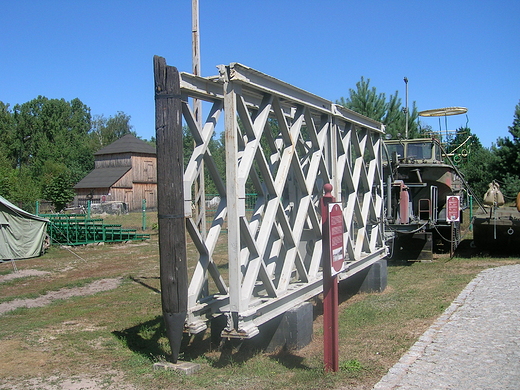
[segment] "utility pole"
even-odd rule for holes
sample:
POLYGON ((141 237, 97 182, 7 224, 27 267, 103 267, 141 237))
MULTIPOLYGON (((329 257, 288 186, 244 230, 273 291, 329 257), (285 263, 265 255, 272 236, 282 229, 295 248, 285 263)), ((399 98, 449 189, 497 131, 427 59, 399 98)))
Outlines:
POLYGON ((405 92, 406 100, 406 105, 404 110, 405 114, 405 139, 408 139, 408 125, 409 119, 408 100, 408 81, 407 77, 404 77, 404 81, 406 86, 406 94, 405 92))
POLYGON ((182 107, 179 72, 176 68, 166 65, 166 59, 154 55, 155 108, 157 149, 158 214, 161 296, 162 308, 166 329, 166 334, 170 344, 172 353, 172 362, 177 363, 182 339, 188 304, 188 274, 186 244, 186 235, 184 205, 183 180, 184 170, 182 158, 175 158, 183 155, 182 107))
MULTIPOLYGON (((193 75, 200 76, 200 68, 201 64, 200 57, 200 44, 199 21, 199 0, 192 0, 192 71, 193 75)), ((193 107, 196 120, 199 125, 201 124, 201 101, 198 99, 193 99, 193 107)))
MULTIPOLYGON (((202 162, 200 166, 195 184, 195 188, 196 222, 202 237, 206 238, 206 218, 204 182, 204 163, 202 162)), ((200 44, 199 21, 199 0, 192 0, 192 73, 196 76, 201 76, 200 44)), ((193 110, 196 122, 200 130, 202 126, 202 102, 198 99, 193 99, 193 110)))

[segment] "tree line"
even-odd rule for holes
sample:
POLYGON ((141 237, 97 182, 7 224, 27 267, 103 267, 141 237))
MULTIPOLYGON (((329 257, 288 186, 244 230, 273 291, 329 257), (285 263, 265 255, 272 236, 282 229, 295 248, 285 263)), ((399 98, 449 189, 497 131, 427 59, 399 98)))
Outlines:
MULTIPOLYGON (((94 168, 94 153, 128 133, 136 135, 130 123, 131 116, 121 112, 107 118, 102 115, 92 116, 89 108, 77 98, 70 101, 39 96, 28 102, 11 106, 0 101, 0 195, 17 204, 29 205, 39 199, 51 201, 57 210, 61 210, 74 196, 73 186, 94 168)), ((477 136, 467 127, 460 128, 443 140, 446 149, 477 197, 482 198, 492 180, 498 181, 507 199, 512 200, 520 190, 520 101, 515 107, 512 125, 508 128, 510 137, 499 138, 490 148, 483 147, 477 136)), ((397 91, 388 97, 370 86, 370 80, 362 77, 346 98, 341 97, 336 103, 383 123, 392 138, 402 137, 408 119, 408 138, 432 136, 432 128, 420 123, 416 102, 412 103, 407 116, 397 91)), ((208 147, 220 173, 224 178, 225 166, 225 134, 214 135, 208 147)), ((194 140, 186 126, 184 132, 185 165, 194 147, 194 140)), ((206 194, 217 194, 213 182, 206 171, 206 194)), ((271 126, 273 132, 277 131, 277 124, 272 121, 271 126)), ((255 192, 251 184, 247 191, 255 192)), ((153 137, 148 143, 156 142, 153 137)))
MULTIPOLYGON (((457 128, 454 134, 450 134, 442 139, 445 148, 446 154, 451 155, 451 160, 460 170, 475 196, 482 200, 490 182, 494 180, 498 182, 505 197, 510 201, 514 200, 520 190, 520 100, 514 109, 512 125, 507 128, 511 137, 501 137, 489 148, 483 147, 478 137, 467 127, 457 128)), ((376 87, 370 87, 370 80, 362 77, 354 89, 350 89, 348 98, 340 98, 337 103, 375 120, 379 121, 386 125, 386 132, 394 138, 403 137, 406 121, 405 111, 397 92, 388 98, 384 93, 377 93, 376 87)), ((418 120, 419 114, 414 101, 408 117, 409 138, 422 137, 431 137, 434 133, 430 126, 425 126, 418 120)))
POLYGON ((52 202, 56 210, 61 210, 74 196, 73 186, 94 168, 94 153, 102 147, 111 143, 127 133, 133 133, 129 116, 121 112, 107 118, 102 115, 92 116, 89 108, 77 98, 70 101, 63 99, 50 99, 43 96, 39 96, 31 101, 11 107, 6 103, 0 101, 0 195, 16 204, 29 205, 40 199, 45 199, 52 202))

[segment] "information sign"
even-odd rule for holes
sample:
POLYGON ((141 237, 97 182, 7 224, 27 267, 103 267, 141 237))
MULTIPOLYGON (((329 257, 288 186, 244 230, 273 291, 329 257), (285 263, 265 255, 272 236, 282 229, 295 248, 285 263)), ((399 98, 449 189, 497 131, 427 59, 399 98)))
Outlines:
POLYGON ((329 203, 329 219, 328 217, 329 224, 330 251, 331 265, 331 274, 334 275, 338 273, 343 269, 344 261, 344 248, 343 235, 344 231, 343 224, 343 215, 342 208, 340 203, 329 203))
POLYGON ((458 196, 447 196, 446 208, 447 210, 447 221, 450 222, 458 222, 460 219, 460 197, 458 196))

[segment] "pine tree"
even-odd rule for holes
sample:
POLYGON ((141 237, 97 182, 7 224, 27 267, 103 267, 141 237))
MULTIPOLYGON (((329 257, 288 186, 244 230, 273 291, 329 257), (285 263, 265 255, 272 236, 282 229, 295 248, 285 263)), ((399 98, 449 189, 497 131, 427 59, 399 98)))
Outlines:
POLYGON ((497 139, 497 146, 492 149, 497 157, 497 161, 495 165, 495 169, 498 180, 502 182, 502 188, 505 196, 513 199, 520 190, 520 102, 516 106, 512 126, 507 127, 512 138, 506 137, 497 139))
MULTIPOLYGON (((398 95, 398 90, 394 95, 390 95, 388 102, 384 93, 377 93, 376 87, 370 87, 370 79, 365 80, 363 76, 356 85, 356 89, 349 89, 349 98, 346 99, 341 97, 336 103, 341 105, 358 113, 385 124, 387 134, 391 134, 393 138, 404 137, 406 126, 406 115, 402 106, 402 102, 398 95)), ((414 101, 408 117, 408 138, 412 138, 420 136, 420 132, 416 120, 418 116, 418 111, 414 101)))

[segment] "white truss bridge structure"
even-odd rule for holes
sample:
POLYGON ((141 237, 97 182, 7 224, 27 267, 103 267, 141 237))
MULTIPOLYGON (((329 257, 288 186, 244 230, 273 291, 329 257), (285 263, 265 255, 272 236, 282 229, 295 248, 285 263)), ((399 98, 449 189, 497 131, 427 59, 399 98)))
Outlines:
POLYGON ((382 157, 384 128, 382 124, 272 77, 238 63, 218 67, 219 75, 205 78, 179 72, 183 125, 193 137, 194 145, 191 156, 184 156, 184 205, 190 273, 185 330, 193 334, 203 332, 212 318, 223 315, 227 317, 227 325, 222 333, 223 337, 248 339, 258 334, 258 327, 277 316, 322 293, 322 226, 319 206, 324 184, 332 183, 335 200, 343 204, 345 265, 338 280, 344 280, 388 255, 384 239, 384 219, 382 157), (210 143, 218 128, 225 131, 225 176, 218 172, 218 164, 211 152, 210 143), (203 221, 210 215, 204 208, 205 187, 209 181, 213 182, 218 194, 216 211, 207 224, 203 221), (194 98, 202 101, 208 114, 203 123, 198 123, 190 104, 194 98), (246 188, 253 188, 257 196, 254 208, 246 207, 246 188), (217 256, 226 258, 225 264, 215 262, 217 249, 228 246, 226 252, 217 256))

